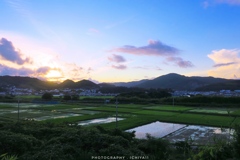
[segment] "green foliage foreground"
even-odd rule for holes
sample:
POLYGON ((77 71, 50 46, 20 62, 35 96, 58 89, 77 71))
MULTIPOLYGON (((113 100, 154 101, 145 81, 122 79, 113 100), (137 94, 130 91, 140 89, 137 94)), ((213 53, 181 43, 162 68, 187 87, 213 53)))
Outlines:
POLYGON ((210 160, 239 159, 240 157, 239 153, 240 149, 240 126, 237 127, 234 141, 230 143, 219 140, 214 146, 205 146, 196 148, 192 148, 188 142, 178 142, 174 144, 170 144, 167 140, 154 138, 148 135, 147 138, 142 140, 134 138, 134 133, 129 133, 116 129, 110 130, 106 130, 100 127, 89 128, 73 125, 32 122, 27 121, 25 122, 12 123, 2 122, 0 124, 0 158, 6 158, 6 154, 16 158, 15 155, 20 160, 47 160, 51 159, 58 160, 77 160, 82 159, 86 160, 91 159, 109 159, 110 156, 121 157, 125 159, 129 159, 133 158, 132 156, 144 159, 158 160, 175 159, 187 159, 191 160, 206 159, 210 160))

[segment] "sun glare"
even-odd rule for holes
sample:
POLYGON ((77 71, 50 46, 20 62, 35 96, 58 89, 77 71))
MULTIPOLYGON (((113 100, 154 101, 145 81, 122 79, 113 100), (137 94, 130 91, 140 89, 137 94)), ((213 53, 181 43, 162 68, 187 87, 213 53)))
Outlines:
POLYGON ((56 70, 51 70, 44 76, 49 80, 55 80, 63 77, 62 73, 60 71, 56 70))

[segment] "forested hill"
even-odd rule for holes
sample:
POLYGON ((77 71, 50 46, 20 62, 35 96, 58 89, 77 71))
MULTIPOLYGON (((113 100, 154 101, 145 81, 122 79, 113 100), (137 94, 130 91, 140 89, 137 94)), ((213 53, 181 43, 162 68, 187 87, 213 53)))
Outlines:
POLYGON ((13 76, 0 76, 0 87, 10 87, 14 86, 18 88, 22 88, 37 89, 37 90, 44 89, 70 88, 71 89, 76 88, 95 89, 100 87, 96 84, 92 82, 87 80, 83 80, 76 82, 69 80, 67 80, 59 84, 55 82, 47 81, 43 81, 36 78, 27 77, 13 76))
MULTIPOLYGON (((193 77, 189 77, 173 73, 165 75, 156 78, 152 80, 149 80, 145 82, 138 85, 137 86, 137 87, 146 88, 171 88, 175 90, 195 90, 197 89, 202 90, 202 87, 209 86, 209 88, 205 88, 211 90, 212 90, 211 85, 216 85, 220 83, 223 84, 228 83, 230 80, 220 78, 208 77, 199 77, 195 76, 193 77)), ((218 88, 215 87, 215 89, 218 89, 220 90, 222 89, 220 85, 218 88)))
POLYGON ((59 85, 58 84, 53 82, 47 81, 43 81, 36 78, 27 77, 13 76, 0 76, 0 87, 9 87, 14 86, 18 88, 23 88, 40 89, 50 89, 55 88, 59 85))

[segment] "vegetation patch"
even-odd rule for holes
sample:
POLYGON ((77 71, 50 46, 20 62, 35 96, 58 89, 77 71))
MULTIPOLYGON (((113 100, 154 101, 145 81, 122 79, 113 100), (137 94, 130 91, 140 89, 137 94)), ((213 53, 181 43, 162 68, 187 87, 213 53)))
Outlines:
POLYGON ((205 108, 198 108, 190 110, 189 112, 205 113, 222 114, 226 114, 227 115, 234 112, 235 109, 236 111, 236 108, 209 108, 203 107, 205 108))
POLYGON ((184 113, 186 114, 180 114, 175 116, 168 120, 170 121, 178 123, 191 124, 196 124, 210 126, 228 127, 230 127, 232 122, 234 119, 234 117, 222 116, 209 115, 195 114, 190 114, 184 113))
POLYGON ((240 117, 239 117, 235 118, 235 119, 232 124, 232 128, 233 127, 236 125, 240 125, 240 117))
POLYGON ((104 99, 102 100, 107 99, 111 99, 115 97, 113 96, 80 96, 80 99, 93 99, 91 98, 100 99, 104 99))
MULTIPOLYGON (((118 107, 123 108, 130 108, 141 109, 147 106, 148 105, 136 104, 118 104, 118 107)), ((115 106, 117 105, 110 105, 114 107, 115 106)))
POLYGON ((208 115, 204 117, 202 122, 206 124, 206 125, 215 126, 226 127, 230 127, 232 122, 234 119, 234 117, 224 116, 222 116, 208 115))
POLYGON ((240 110, 237 110, 233 112, 230 114, 233 115, 240 116, 240 110))
POLYGON ((183 113, 185 114, 179 114, 170 118, 169 121, 172 122, 187 124, 201 124, 202 118, 203 120, 204 115, 192 114, 187 114, 183 113))
POLYGON ((107 129, 113 129, 117 127, 118 129, 125 130, 137 127, 138 126, 144 125, 149 123, 157 121, 157 117, 153 116, 144 116, 136 115, 138 116, 133 116, 117 122, 119 123, 116 126, 116 122, 113 122, 105 124, 101 124, 100 126, 107 129))
POLYGON ((154 110, 162 110, 165 111, 163 110, 170 111, 186 111, 194 109, 195 108, 190 107, 180 106, 164 105, 153 105, 155 106, 145 107, 145 109, 154 110))
POLYGON ((136 114, 150 115, 159 116, 174 116, 180 114, 175 112, 160 111, 145 110, 140 110, 142 111, 133 112, 136 114))
MULTIPOLYGON (((110 107, 102 107, 90 108, 86 108, 86 110, 102 111, 112 112, 116 112, 116 107, 114 106, 110 107)), ((118 112, 128 113, 132 113, 137 111, 140 109, 135 108, 137 109, 129 108, 121 108, 119 107, 117 108, 118 112)))

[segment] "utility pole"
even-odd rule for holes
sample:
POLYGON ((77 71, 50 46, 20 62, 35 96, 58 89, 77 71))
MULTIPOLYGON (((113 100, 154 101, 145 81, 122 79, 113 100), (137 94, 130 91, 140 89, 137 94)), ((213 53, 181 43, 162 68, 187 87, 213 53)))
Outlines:
POLYGON ((18 122, 19 120, 19 116, 20 118, 19 111, 19 97, 18 100, 18 122))
POLYGON ((116 95, 116 103, 115 101, 116 107, 116 128, 118 128, 118 100, 116 95))
POLYGON ((173 107, 174 105, 174 95, 173 97, 173 107))
POLYGON ((174 107, 174 98, 175 94, 174 93, 176 92, 172 92, 172 104, 174 107))

